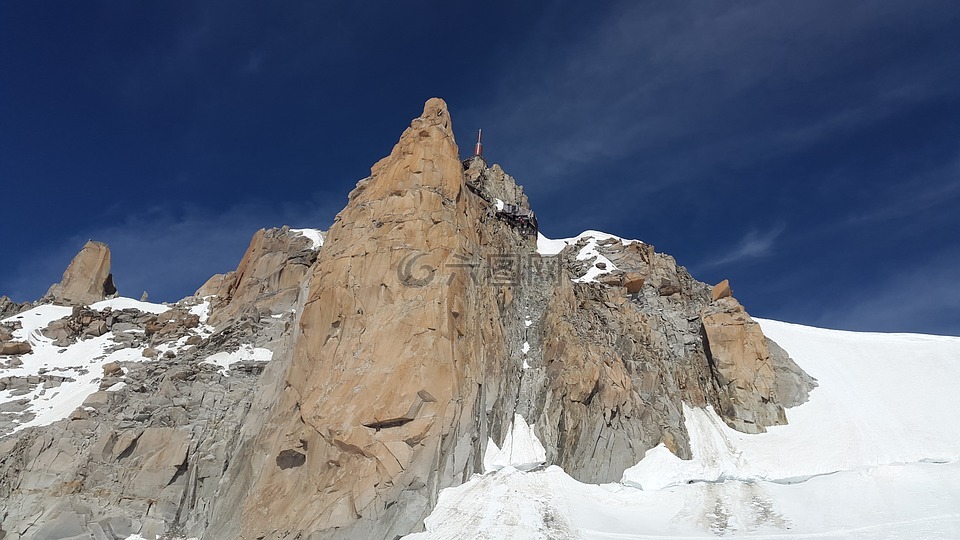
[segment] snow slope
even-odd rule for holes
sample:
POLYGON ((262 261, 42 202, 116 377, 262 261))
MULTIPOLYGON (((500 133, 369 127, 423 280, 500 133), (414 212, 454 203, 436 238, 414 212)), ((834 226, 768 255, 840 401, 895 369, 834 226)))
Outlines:
MULTIPOLYGON (((21 328, 13 332, 14 339, 30 341, 32 353, 20 356, 21 366, 0 367, 0 377, 35 377, 44 374, 68 378, 56 386, 48 389, 41 384, 28 393, 20 395, 9 389, 0 391, 0 408, 7 404, 28 399, 29 403, 23 412, 25 420, 18 423, 14 432, 33 426, 43 426, 67 417, 91 394, 99 389, 98 384, 103 373, 103 365, 112 362, 143 361, 142 349, 123 349, 111 352, 106 352, 114 343, 113 334, 109 332, 99 337, 82 340, 65 348, 55 346, 50 338, 45 337, 40 331, 51 322, 70 315, 73 308, 50 305, 42 305, 4 320, 3 322, 20 321, 21 328)), ((135 308, 145 312, 162 313, 168 310, 167 306, 138 301, 126 298, 117 298, 93 304, 92 309, 102 310, 107 307, 115 309, 135 308)))
POLYGON ((532 425, 527 424, 522 415, 516 414, 503 443, 503 448, 499 448, 493 440, 489 439, 484 458, 484 471, 492 471, 510 467, 522 470, 527 470, 535 468, 546 462, 545 448, 533 432, 532 425))
POLYGON ((239 362, 261 362, 265 363, 270 361, 273 355, 272 351, 264 348, 254 347, 249 344, 245 344, 235 351, 222 351, 209 356, 201 362, 218 366, 221 374, 229 375, 229 371, 230 365, 239 362))
POLYGON ((566 246, 575 244, 582 239, 589 239, 593 240, 594 244, 598 241, 613 239, 619 240, 625 245, 633 243, 642 243, 642 241, 626 239, 607 233, 601 231, 587 230, 574 237, 559 239, 550 239, 539 233, 537 240, 537 252, 542 255, 550 256, 559 254, 566 246))
POLYGON ((596 281, 597 277, 610 273, 618 268, 609 259, 601 254, 598 249, 598 243, 612 239, 620 241, 624 245, 635 243, 643 243, 638 240, 630 240, 599 231, 587 230, 574 237, 562 239, 549 239, 538 232, 537 245, 537 252, 544 256, 554 256, 560 253, 565 247, 576 244, 583 239, 587 240, 586 244, 581 248, 576 257, 580 261, 590 260, 591 265, 585 274, 573 279, 574 282, 586 283, 596 281))
POLYGON ((788 410, 789 425, 770 428, 766 434, 748 435, 729 429, 713 411, 685 407, 684 413, 694 458, 688 461, 678 459, 661 446, 650 450, 641 462, 625 472, 622 483, 599 486, 578 483, 556 466, 526 473, 510 466, 475 477, 464 485, 442 491, 435 512, 426 520, 427 532, 409 536, 417 540, 448 538, 694 538, 733 535, 760 538, 960 538, 960 422, 953 416, 960 408, 960 394, 954 389, 960 378, 960 338, 917 335, 840 332, 759 319, 763 332, 780 344, 819 384, 807 403, 788 410))

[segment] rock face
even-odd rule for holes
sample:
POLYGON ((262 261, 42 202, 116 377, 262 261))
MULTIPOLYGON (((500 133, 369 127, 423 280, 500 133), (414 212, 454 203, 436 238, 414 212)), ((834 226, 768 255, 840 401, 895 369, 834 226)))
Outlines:
MULTIPOLYGON (((690 455, 683 423, 681 402, 702 406, 716 402, 701 344, 696 336, 699 330, 698 306, 705 304, 705 287, 691 278, 671 257, 655 252, 650 245, 634 243, 625 246, 619 241, 598 248, 629 279, 608 286, 570 281, 581 271, 576 269, 578 249, 566 250, 559 255, 572 275, 559 280, 546 307, 542 332, 542 360, 535 359, 532 365, 544 365, 542 388, 530 420, 536 419, 538 435, 548 448, 548 460, 561 466, 576 479, 587 482, 617 482, 625 469, 640 460, 646 450, 662 442, 683 458, 690 455), (658 285, 666 280, 676 292, 665 296, 658 285), (639 276, 656 276, 650 285, 636 285, 647 281, 639 276)), ((538 375, 540 370, 533 369, 523 376, 538 375)))
POLYGON ((702 316, 708 358, 714 379, 719 389, 720 403, 718 412, 731 427, 749 433, 765 432, 765 426, 786 424, 786 416, 776 391, 776 372, 767 344, 767 340, 760 329, 735 298, 726 295, 703 309, 702 316))
MULTIPOLYGON (((218 531, 245 538, 393 538, 417 528, 441 488, 461 482, 480 469, 488 439, 501 443, 517 413, 534 425, 549 460, 583 481, 614 481, 647 450, 661 441, 681 456, 690 456, 682 419, 682 402, 726 410, 731 393, 716 382, 723 374, 707 359, 701 311, 711 304, 710 287, 691 278, 671 257, 655 252, 652 246, 606 239, 591 244, 607 261, 585 262, 579 255, 586 245, 571 246, 549 262, 535 253, 535 244, 496 218, 490 204, 493 198, 528 208, 527 198, 508 175, 474 157, 460 165, 445 103, 432 99, 393 149, 351 193, 348 205, 338 216, 315 267, 297 343, 284 388, 265 425, 246 451, 250 472, 233 497, 242 501, 242 510, 223 511, 218 531), (612 275, 606 283, 574 283, 590 263, 612 275), (531 267, 556 269, 533 276, 531 267)), ((743 390, 738 408, 728 420, 745 429, 783 421, 783 409, 773 392, 748 400, 748 391, 766 392, 767 388, 757 384, 743 390)), ((748 359, 738 356, 723 367, 737 372, 748 359)))
POLYGON ((89 305, 118 294, 110 271, 111 263, 110 248, 106 244, 92 240, 87 242, 78 254, 73 259, 64 273, 60 282, 52 286, 45 297, 54 303, 64 305, 89 305))
POLYGON ((197 292, 197 297, 216 296, 211 306, 210 323, 215 326, 246 316, 274 315, 294 304, 300 286, 304 281, 317 255, 311 240, 300 234, 293 232, 287 227, 277 229, 259 230, 254 236, 236 271, 213 276, 197 292))
MULTIPOLYGON (((228 321, 218 332, 198 322, 200 300, 188 297, 160 315, 131 309, 98 311, 76 307, 71 314, 41 329, 65 347, 84 347, 90 340, 109 339, 110 350, 154 352, 151 359, 103 363, 98 386, 67 419, 8 435, 11 424, 3 417, 18 412, 0 407, 0 536, 5 540, 79 538, 122 540, 135 533, 147 538, 201 537, 223 538, 207 527, 225 484, 224 475, 253 425, 259 430, 263 408, 258 399, 266 399, 286 365, 297 331, 296 319, 306 295, 305 285, 280 317, 228 321), (204 359, 238 349, 243 344, 270 348, 280 359, 275 363, 244 361, 232 364, 228 375, 204 359), (98 337, 87 329, 106 326, 108 333, 98 337)), ((26 396, 40 385, 52 393, 64 379, 51 373, 33 377, 0 377, 0 389, 26 396)), ((84 355, 75 361, 88 366, 92 359, 84 355)))
POLYGON ((251 452, 252 468, 257 474, 243 503, 241 528, 224 521, 224 532, 247 538, 291 538, 306 533, 343 538, 390 538, 416 529, 442 487, 463 481, 479 467, 488 402, 503 396, 505 347, 499 314, 499 290, 472 280, 467 272, 449 272, 449 264, 478 257, 481 249, 480 217, 488 210, 485 201, 465 193, 461 166, 446 104, 433 98, 403 135, 389 156, 378 162, 350 195, 350 202, 332 226, 311 278, 311 294, 301 318, 302 333, 286 376, 287 385, 251 452))
POLYGON ((0 320, 3 320, 31 307, 31 303, 16 303, 6 296, 0 296, 0 320))
MULTIPOLYGON (((101 312, 79 308, 41 331, 64 347, 110 335, 116 346, 137 348, 138 361, 103 364, 99 389, 65 420, 0 438, 0 538, 125 538, 134 532, 143 536, 264 539, 339 538, 392 539, 420 529, 443 487, 460 484, 483 469, 485 452, 504 441, 522 418, 545 446, 542 458, 584 482, 615 482, 651 448, 661 443, 681 457, 691 457, 682 404, 716 408, 731 426, 751 433, 787 420, 783 408, 802 403, 815 385, 759 327, 729 293, 718 294, 652 245, 596 233, 573 239, 556 255, 540 256, 535 242, 498 216, 494 200, 529 210, 529 200, 510 175, 475 156, 461 163, 446 103, 432 98, 393 148, 353 190, 318 253, 311 240, 286 228, 257 231, 236 271, 212 277, 196 294, 162 314, 101 312), (270 348, 273 361, 232 364, 229 375, 202 361, 244 344, 270 348), (206 327, 200 298, 211 302, 206 327)), ((25 394, 38 384, 59 384, 47 374, 32 381, 0 381, 25 394)))

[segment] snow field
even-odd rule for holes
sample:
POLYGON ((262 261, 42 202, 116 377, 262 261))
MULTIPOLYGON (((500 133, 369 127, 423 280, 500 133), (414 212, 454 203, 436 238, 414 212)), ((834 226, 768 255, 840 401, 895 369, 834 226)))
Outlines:
MULTIPOLYGON (((13 332, 14 340, 30 341, 33 352, 20 356, 20 366, 0 368, 0 377, 58 376, 73 379, 45 389, 41 383, 28 394, 14 395, 11 389, 0 391, 0 404, 25 400, 29 402, 22 414, 33 413, 33 418, 19 423, 14 429, 14 433, 28 427, 47 425, 67 417, 93 393, 99 390, 99 383, 103 376, 103 365, 112 362, 148 362, 152 360, 142 357, 145 347, 120 349, 112 352, 106 351, 116 345, 112 331, 95 338, 83 339, 67 347, 58 347, 40 331, 52 322, 70 315, 73 308, 43 304, 2 321, 4 322, 20 321, 21 328, 13 332)), ((201 362, 218 366, 222 375, 229 376, 229 365, 241 361, 269 362, 273 353, 267 349, 244 345, 236 351, 216 353, 201 362)), ((100 310, 108 307, 117 310, 133 308, 146 313, 160 314, 171 309, 165 305, 142 302, 127 298, 115 298, 91 305, 91 309, 100 310)), ((201 325, 195 330, 203 337, 209 337, 214 330, 205 323, 209 315, 210 297, 188 310, 200 318, 201 325)), ((167 351, 178 351, 186 346, 186 336, 176 342, 161 344, 155 348, 160 355, 167 351)), ((121 381, 109 387, 105 391, 120 391, 127 385, 121 381)))
MULTIPOLYGON (((485 463, 487 472, 460 486, 442 490, 435 511, 426 520, 427 530, 407 537, 418 540, 466 538, 572 538, 599 539, 708 538, 731 535, 753 538, 960 538, 960 422, 953 416, 960 407, 960 394, 954 390, 960 375, 960 338, 918 335, 842 332, 758 319, 765 334, 783 347, 802 368, 819 381, 808 402, 787 411, 789 425, 768 428, 767 434, 747 435, 728 428, 713 411, 684 406, 685 423, 690 436, 693 460, 679 460, 662 446, 651 449, 637 465, 627 470, 620 484, 594 485, 578 483, 557 466, 525 472, 512 465, 530 459, 500 458, 503 451, 491 443, 485 463)), ((531 427, 518 417, 503 448, 536 439, 531 427)))

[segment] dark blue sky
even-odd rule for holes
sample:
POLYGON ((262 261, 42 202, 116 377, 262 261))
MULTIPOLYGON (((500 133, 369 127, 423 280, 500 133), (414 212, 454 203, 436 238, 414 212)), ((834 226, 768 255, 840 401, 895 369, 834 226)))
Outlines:
POLYGON ((525 185, 546 236, 565 237, 592 228, 650 242, 709 283, 730 277, 737 296, 755 316, 835 328, 960 334, 960 3, 953 0, 885 0, 723 1, 617 2, 267 2, 3 2, 0 6, 0 254, 0 292, 22 301, 40 297, 89 237, 112 245, 116 281, 123 294, 171 301, 190 294, 211 274, 234 268, 256 228, 278 226, 327 228, 352 187, 388 151, 428 97, 441 96, 450 106, 462 153, 469 152, 476 127, 485 128, 485 154, 525 185))

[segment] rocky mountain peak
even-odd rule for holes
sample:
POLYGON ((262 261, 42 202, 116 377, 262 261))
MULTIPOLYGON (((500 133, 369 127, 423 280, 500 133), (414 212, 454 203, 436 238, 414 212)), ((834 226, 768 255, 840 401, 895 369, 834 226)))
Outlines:
POLYGON ((377 162, 371 169, 371 176, 360 183, 350 196, 351 200, 359 197, 358 202, 380 200, 386 195, 404 190, 425 188, 436 192, 444 198, 451 200, 460 192, 462 176, 458 149, 453 135, 452 124, 446 103, 442 99, 432 98, 426 102, 422 115, 412 121, 388 156, 377 162))
POLYGON ((89 240, 71 262, 65 271, 60 282, 52 286, 44 298, 56 304, 67 305, 88 305, 118 294, 111 272, 111 255, 109 246, 105 243, 89 240))

